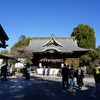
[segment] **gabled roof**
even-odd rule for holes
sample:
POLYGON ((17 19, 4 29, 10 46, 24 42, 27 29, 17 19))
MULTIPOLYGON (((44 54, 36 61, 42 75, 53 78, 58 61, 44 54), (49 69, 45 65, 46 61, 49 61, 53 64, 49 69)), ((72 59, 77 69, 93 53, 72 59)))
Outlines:
POLYGON ((31 41, 30 42, 29 46, 32 51, 35 52, 46 52, 50 50, 52 50, 63 53, 73 53, 75 51, 89 51, 89 49, 86 49, 78 47, 77 42, 75 39, 75 37, 55 37, 52 33, 51 37, 33 37, 31 41))
POLYGON ((54 35, 52 34, 49 40, 44 44, 42 45, 44 46, 51 45, 49 44, 54 44, 55 42, 55 45, 58 45, 62 47, 62 44, 61 44, 56 40, 54 35))

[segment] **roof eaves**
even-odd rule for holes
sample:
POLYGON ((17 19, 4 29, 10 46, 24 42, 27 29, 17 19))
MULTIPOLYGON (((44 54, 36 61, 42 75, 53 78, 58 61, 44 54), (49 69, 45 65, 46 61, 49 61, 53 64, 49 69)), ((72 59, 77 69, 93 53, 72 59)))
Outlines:
POLYGON ((43 48, 42 52, 49 50, 55 50, 59 52, 60 52, 62 51, 57 48, 53 47, 48 47, 44 49, 43 48))
POLYGON ((1 33, 5 40, 9 40, 9 38, 4 30, 1 25, 0 23, 0 29, 2 33, 1 33))

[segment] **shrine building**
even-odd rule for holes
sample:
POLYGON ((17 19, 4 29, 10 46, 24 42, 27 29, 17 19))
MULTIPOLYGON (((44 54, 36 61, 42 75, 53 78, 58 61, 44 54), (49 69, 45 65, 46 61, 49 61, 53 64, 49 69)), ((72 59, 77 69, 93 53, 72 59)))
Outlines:
POLYGON ((82 54, 83 55, 89 51, 89 49, 82 48, 77 45, 77 41, 76 41, 75 37, 55 37, 53 34, 49 37, 34 37, 30 40, 29 47, 33 54, 32 62, 34 66, 44 67, 42 66, 53 68, 60 68, 64 62, 65 63, 71 64, 73 60, 79 64, 79 58, 82 54))

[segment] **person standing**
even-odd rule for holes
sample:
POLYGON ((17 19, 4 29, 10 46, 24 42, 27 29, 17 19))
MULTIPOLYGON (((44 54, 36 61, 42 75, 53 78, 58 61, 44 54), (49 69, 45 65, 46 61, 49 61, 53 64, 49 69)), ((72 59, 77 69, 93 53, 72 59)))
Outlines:
POLYGON ((13 70, 11 65, 10 63, 9 73, 10 71, 10 76, 14 75, 13 74, 13 70))
POLYGON ((28 62, 26 65, 26 80, 29 80, 30 78, 30 73, 31 69, 30 68, 30 64, 28 62))
POLYGON ((69 70, 69 81, 70 87, 72 90, 75 85, 74 77, 75 75, 75 69, 73 65, 72 64, 69 70))
POLYGON ((78 68, 75 73, 76 78, 77 80, 77 84, 79 88, 82 88, 83 84, 84 85, 83 81, 84 75, 83 71, 79 65, 78 68))
POLYGON ((44 65, 42 73, 44 77, 45 73, 46 70, 44 65))
POLYGON ((48 67, 47 70, 47 76, 49 76, 50 72, 50 67, 48 67))
POLYGON ((64 64, 64 68, 63 66, 61 74, 62 76, 62 86, 65 87, 65 84, 68 89, 69 87, 69 65, 64 64))
POLYGON ((99 96, 100 90, 100 67, 97 65, 96 64, 94 70, 93 68, 93 73, 95 82, 95 86, 92 92, 91 97, 97 97, 98 94, 99 96))
POLYGON ((5 81, 3 80, 7 81, 7 72, 8 68, 7 70, 7 65, 5 65, 1 67, 1 69, 2 81, 5 81))

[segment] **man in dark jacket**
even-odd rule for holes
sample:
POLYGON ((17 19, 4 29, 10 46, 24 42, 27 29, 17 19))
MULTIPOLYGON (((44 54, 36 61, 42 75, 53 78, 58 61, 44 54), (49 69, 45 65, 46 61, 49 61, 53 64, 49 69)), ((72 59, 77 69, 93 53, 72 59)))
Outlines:
POLYGON ((64 88, 66 84, 67 88, 69 88, 69 65, 66 65, 66 63, 62 69, 62 85, 64 88))
POLYGON ((2 81, 6 80, 7 82, 7 65, 3 65, 1 68, 2 81))

